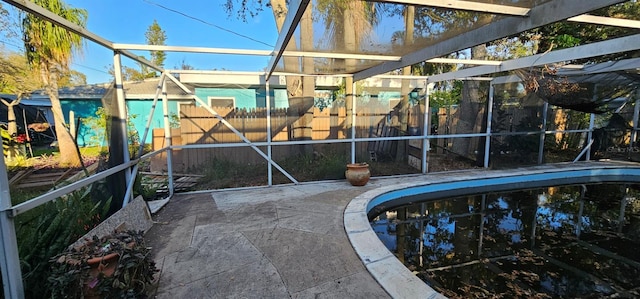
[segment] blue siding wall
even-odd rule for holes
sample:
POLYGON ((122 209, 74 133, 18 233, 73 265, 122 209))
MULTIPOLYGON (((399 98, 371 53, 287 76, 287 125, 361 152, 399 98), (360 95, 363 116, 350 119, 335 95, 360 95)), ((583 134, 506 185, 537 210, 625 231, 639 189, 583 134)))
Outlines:
MULTIPOLYGON (((195 92, 198 97, 205 101, 210 97, 235 97, 236 107, 248 109, 262 107, 266 107, 266 91, 263 89, 240 89, 218 88, 196 88, 195 92)), ((101 99, 76 99, 70 100, 61 100, 63 112, 68 123, 69 111, 74 111, 76 118, 81 118, 96 117, 96 111, 102 106, 101 99)), ((127 106, 129 114, 136 116, 132 120, 141 138, 144 133, 145 127, 151 111, 153 100, 127 100, 127 106)), ((287 95, 285 89, 270 90, 270 97, 273 108, 288 108, 288 103, 287 95)), ((150 143, 152 139, 151 129, 155 128, 163 128, 163 117, 161 101, 159 100, 152 118, 151 127, 146 139, 146 143, 150 143)), ((95 133, 85 127, 78 138, 78 142, 80 146, 86 146, 95 133)), ((169 101, 169 115, 178 115, 178 101, 169 101)))
MULTIPOLYGON (((82 118, 97 117, 96 112, 102 105, 101 101, 96 99, 76 99, 72 100, 61 100, 61 104, 66 121, 69 122, 69 112, 73 110, 76 118, 82 118)), ((153 100, 127 100, 127 108, 130 115, 136 115, 131 119, 141 139, 144 133, 145 127, 151 111, 153 100)), ((152 138, 151 130, 154 128, 162 128, 164 123, 163 118, 163 114, 161 101, 158 101, 152 119, 150 130, 145 142, 151 144, 152 138)), ((87 146, 92 136, 95 136, 94 132, 85 127, 85 131, 79 128, 81 133, 78 137, 78 144, 81 146, 87 146)), ((178 109, 178 101, 169 101, 169 115, 177 115, 178 109)))
MULTIPOLYGON (((241 108, 248 109, 262 107, 266 107, 266 91, 263 89, 255 89, 251 88, 245 89, 215 88, 195 88, 195 94, 204 101, 207 101, 208 97, 231 97, 235 98, 236 108, 241 108)), ((286 90, 282 89, 270 90, 270 96, 273 108, 288 108, 288 103, 286 90)))

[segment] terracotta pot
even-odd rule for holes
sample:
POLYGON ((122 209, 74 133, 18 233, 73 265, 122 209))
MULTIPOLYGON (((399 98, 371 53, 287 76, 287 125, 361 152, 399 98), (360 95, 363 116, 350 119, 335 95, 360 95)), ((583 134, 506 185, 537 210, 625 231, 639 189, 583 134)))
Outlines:
POLYGON ((91 258, 87 260, 87 264, 90 266, 89 273, 89 277, 84 286, 84 291, 85 298, 101 298, 98 293, 96 288, 100 278, 100 273, 102 273, 105 277, 109 277, 113 275, 117 267, 119 259, 119 253, 111 253, 104 256, 91 258))
POLYGON ((347 179, 351 185, 356 186, 362 186, 366 185, 370 178, 370 174, 369 165, 366 163, 356 163, 354 164, 347 164, 347 169, 345 173, 347 179))

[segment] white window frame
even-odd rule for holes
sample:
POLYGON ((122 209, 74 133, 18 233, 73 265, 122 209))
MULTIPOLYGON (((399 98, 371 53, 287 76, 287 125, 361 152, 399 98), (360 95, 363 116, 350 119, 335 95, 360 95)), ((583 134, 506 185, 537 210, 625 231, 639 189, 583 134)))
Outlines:
POLYGON ((214 96, 208 96, 207 99, 207 105, 208 103, 209 107, 213 107, 212 104, 212 100, 231 100, 233 103, 233 107, 230 107, 235 109, 237 107, 236 105, 236 101, 235 97, 214 96))

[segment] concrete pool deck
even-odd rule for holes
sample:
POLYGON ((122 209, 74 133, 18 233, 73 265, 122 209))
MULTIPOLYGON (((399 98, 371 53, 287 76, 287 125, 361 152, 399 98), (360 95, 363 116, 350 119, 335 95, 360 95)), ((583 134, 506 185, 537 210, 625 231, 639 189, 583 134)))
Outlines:
POLYGON ((473 170, 401 177, 372 179, 365 187, 353 187, 344 181, 340 181, 217 191, 176 195, 154 217, 155 223, 145 237, 160 270, 158 285, 154 295, 158 298, 331 298, 433 298, 441 296, 422 283, 385 248, 368 225, 366 211, 368 203, 377 196, 391 191, 414 186, 491 177, 505 177, 528 173, 556 173, 560 171, 596 169, 610 167, 639 169, 638 163, 610 162, 581 162, 579 163, 555 164, 508 170, 473 170))

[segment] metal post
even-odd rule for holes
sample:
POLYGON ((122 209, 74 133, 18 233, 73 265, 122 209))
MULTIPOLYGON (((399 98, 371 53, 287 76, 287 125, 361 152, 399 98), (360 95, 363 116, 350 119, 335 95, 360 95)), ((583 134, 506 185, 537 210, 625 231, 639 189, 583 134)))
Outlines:
POLYGON ((637 131, 640 127, 639 128, 638 123, 640 112, 640 89, 638 89, 636 93, 636 99, 634 103, 633 125, 633 126, 631 134, 630 147, 634 147, 636 142, 637 136, 637 131))
POLYGON ((169 197, 173 196, 174 190, 173 172, 172 157, 172 148, 171 150, 172 143, 172 139, 168 108, 168 99, 166 85, 166 81, 163 81, 162 86, 162 95, 163 113, 165 140, 165 146, 169 149, 166 151, 167 155, 167 163, 168 181, 168 185, 169 197))
POLYGON ((539 143, 538 163, 539 165, 543 164, 544 158, 544 144, 545 142, 547 125, 548 111, 549 104, 545 101, 543 105, 542 114, 542 127, 540 132, 539 143))
POLYGON ((477 254, 478 258, 480 258, 482 253, 483 246, 484 228, 484 219, 486 216, 486 199, 487 195, 486 194, 482 194, 481 206, 480 219, 479 233, 478 244, 477 254))
POLYGON ((265 94, 267 113, 266 117, 267 125, 267 154, 268 158, 267 162, 268 172, 268 186, 273 186, 273 172, 272 168, 273 162, 272 164, 273 159, 272 152, 272 141, 271 114, 270 91, 270 85, 268 80, 266 80, 265 84, 266 96, 265 94))
MULTIPOLYGON (((589 129, 587 136, 588 134, 588 144, 593 147, 593 132, 595 125, 595 114, 591 112, 590 116, 589 129)), ((597 101, 597 96, 598 86, 597 83, 594 87, 593 96, 593 101, 597 101)), ((591 151, 591 147, 590 149, 586 151, 585 161, 590 161, 591 157, 590 155, 591 151)))
MULTIPOLYGON (((116 88, 116 96, 118 108, 119 130, 121 130, 123 142, 122 148, 123 154, 123 163, 127 163, 130 161, 130 157, 128 144, 127 123, 127 111, 124 92, 120 52, 114 50, 114 70, 116 70, 114 73, 116 88)), ((131 180, 131 169, 127 168, 125 171, 125 180, 128 184, 131 180)), ((130 198, 123 198, 123 207, 129 202, 130 198)), ((127 186, 129 189, 131 186, 127 186)))
POLYGON ((424 254, 424 241, 425 229, 424 220, 426 216, 426 205, 425 203, 421 203, 421 210, 419 223, 420 227, 419 246, 419 263, 420 267, 423 267, 424 265, 423 252, 424 254))
POLYGON ((141 139, 140 145, 138 153, 137 158, 141 157, 142 155, 148 134, 153 118, 156 108, 159 97, 162 90, 162 86, 165 81, 165 74, 163 73, 160 78, 156 89, 156 93, 154 97, 145 128, 145 130, 141 139))
POLYGON ((584 201, 586 190, 586 185, 581 185, 580 202, 580 203, 576 224, 576 235, 577 239, 580 239, 580 237, 582 229, 582 218, 584 210, 584 201))
POLYGON ((484 164, 484 168, 488 168, 489 166, 490 151, 491 137, 491 128, 492 118, 493 106, 494 90, 494 86, 493 82, 490 82, 488 102, 487 103, 487 118, 485 144, 484 164))
POLYGON ((24 298, 24 292, 18 250, 16 233, 11 211, 12 206, 7 173, 4 157, 0 157, 0 236, 1 240, 0 247, 0 269, 2 274, 2 278, 4 294, 4 298, 24 298))
MULTIPOLYGON (((162 74, 159 81, 151 108, 142 138, 141 137, 138 153, 136 159, 138 159, 142 156, 144 148, 146 138, 148 134, 149 130, 159 97, 163 85, 165 80, 165 76, 166 75, 162 74)), ((138 174, 139 164, 135 164, 132 170, 132 174, 128 182, 128 187, 125 194, 125 198, 130 198, 133 191, 133 187, 137 174, 138 174)))
POLYGON ((356 110, 357 112, 356 105, 357 101, 356 100, 356 85, 355 81, 352 80, 352 90, 351 99, 352 103, 351 124, 351 163, 356 163, 356 144, 355 140, 356 136, 356 110))
MULTIPOLYGON (((589 128, 588 135, 588 144, 590 144, 590 146, 594 146, 592 145, 593 141, 593 132, 595 124, 595 114, 591 113, 590 116, 589 128)), ((591 150, 587 150, 585 154, 586 156, 585 161, 590 161, 591 157, 590 156, 591 150)))
POLYGON ((430 149, 430 143, 428 137, 430 133, 430 127, 431 129, 430 120, 430 104, 429 106, 430 97, 429 97, 434 85, 433 82, 425 85, 425 109, 423 119, 424 117, 423 129, 422 152, 422 173, 425 174, 428 172, 428 161, 427 163, 428 156, 428 152, 430 149))

